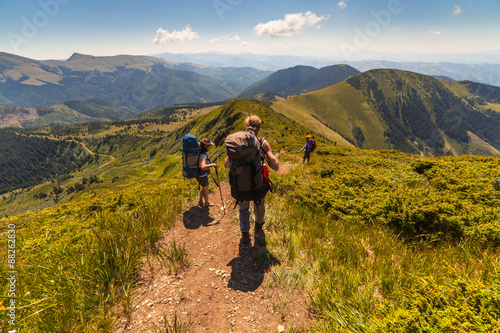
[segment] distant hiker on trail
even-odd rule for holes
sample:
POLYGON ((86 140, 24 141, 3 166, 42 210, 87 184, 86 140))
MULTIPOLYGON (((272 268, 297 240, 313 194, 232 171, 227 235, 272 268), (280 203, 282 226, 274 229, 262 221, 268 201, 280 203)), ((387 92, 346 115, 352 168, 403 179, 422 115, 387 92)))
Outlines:
POLYGON ((208 184, 209 186, 208 176, 210 173, 210 167, 218 168, 218 165, 214 163, 210 163, 207 154, 213 144, 210 139, 206 138, 200 140, 199 170, 200 170, 196 178, 199 183, 201 187, 199 194, 199 200, 198 204, 201 206, 213 206, 214 204, 209 202, 209 197, 208 184))
POLYGON ((306 137, 306 141, 304 147, 298 152, 300 152, 304 151, 303 162, 304 164, 307 158, 307 163, 311 162, 310 161, 310 155, 312 151, 316 148, 316 142, 313 138, 312 140, 310 135, 307 135, 306 137))
POLYGON ((265 196, 270 188, 267 167, 263 162, 264 157, 272 169, 277 171, 279 168, 279 162, 272 152, 269 143, 263 139, 258 139, 257 135, 261 127, 262 120, 257 115, 250 115, 245 120, 245 130, 234 133, 228 136, 225 141, 227 149, 228 155, 224 162, 225 168, 230 168, 229 177, 231 188, 231 194, 237 201, 239 208, 240 229, 242 233, 241 243, 248 244, 250 241, 250 201, 254 202, 255 231, 261 231, 264 224, 265 208, 265 196))

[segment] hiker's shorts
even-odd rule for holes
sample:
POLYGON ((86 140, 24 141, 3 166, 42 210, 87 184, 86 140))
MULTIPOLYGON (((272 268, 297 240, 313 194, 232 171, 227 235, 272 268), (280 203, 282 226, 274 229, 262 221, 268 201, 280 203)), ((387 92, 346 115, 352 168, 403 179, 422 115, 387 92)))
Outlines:
POLYGON ((200 186, 205 187, 209 185, 208 176, 202 176, 204 177, 197 176, 196 178, 200 185, 200 186))

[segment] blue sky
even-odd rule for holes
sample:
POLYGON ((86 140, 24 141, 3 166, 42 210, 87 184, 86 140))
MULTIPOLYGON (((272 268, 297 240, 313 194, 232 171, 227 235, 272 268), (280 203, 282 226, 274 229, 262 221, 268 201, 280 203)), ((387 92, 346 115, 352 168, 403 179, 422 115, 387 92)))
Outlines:
POLYGON ((0 0, 0 51, 37 59, 65 59, 75 52, 103 56, 122 54, 147 55, 165 52, 180 53, 192 53, 212 51, 231 53, 283 54, 288 55, 344 58, 354 60, 370 55, 372 51, 392 54, 413 53, 466 53, 500 49, 500 0, 338 0, 332 1, 262 0, 194 0, 174 1, 162 0, 0 0))

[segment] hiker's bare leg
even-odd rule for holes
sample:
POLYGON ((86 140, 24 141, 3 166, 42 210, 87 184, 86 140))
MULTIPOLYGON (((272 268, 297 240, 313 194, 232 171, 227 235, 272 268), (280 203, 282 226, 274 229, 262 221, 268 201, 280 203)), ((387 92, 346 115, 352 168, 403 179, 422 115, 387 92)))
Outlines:
POLYGON ((201 187, 199 193, 199 204, 202 205, 203 205, 204 201, 202 200, 204 200, 203 193, 203 187, 201 187))
POLYGON ((204 202, 206 204, 210 203, 209 202, 209 195, 208 186, 203 186, 200 191, 200 202, 204 202))
POLYGON ((307 159, 307 163, 309 163, 310 159, 310 153, 309 151, 305 151, 303 160, 303 164, 307 159))

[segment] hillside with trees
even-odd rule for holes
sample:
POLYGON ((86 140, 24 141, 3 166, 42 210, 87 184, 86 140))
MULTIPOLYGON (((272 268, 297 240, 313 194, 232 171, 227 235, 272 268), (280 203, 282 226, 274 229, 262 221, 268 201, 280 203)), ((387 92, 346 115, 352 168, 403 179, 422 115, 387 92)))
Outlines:
POLYGON ((0 130, 0 194, 23 188, 31 187, 40 183, 49 181, 61 176, 66 175, 90 162, 91 158, 78 143, 70 141, 60 140, 56 140, 45 137, 38 137, 21 135, 7 130, 0 130))
POLYGON ((500 128, 499 106, 496 102, 497 90, 490 86, 475 84, 472 92, 470 82, 453 82, 441 81, 432 77, 405 71, 383 69, 369 71, 350 78, 345 81, 330 87, 298 96, 289 100, 275 102, 273 108, 295 120, 302 119, 313 128, 327 127, 357 147, 377 149, 394 149, 413 154, 438 155, 460 155, 469 153, 474 154, 499 155, 500 143, 496 129, 500 128), (490 93, 486 99, 479 86, 490 93))

